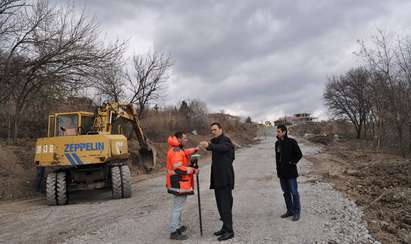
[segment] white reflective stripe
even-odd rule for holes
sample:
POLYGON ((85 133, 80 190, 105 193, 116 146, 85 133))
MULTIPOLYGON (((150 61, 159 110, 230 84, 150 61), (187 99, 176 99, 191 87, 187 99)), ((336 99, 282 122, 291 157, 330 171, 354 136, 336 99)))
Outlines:
POLYGON ((169 190, 182 193, 189 192, 195 191, 192 189, 194 188, 186 189, 180 189, 176 188, 168 187, 169 190))
POLYGON ((173 164, 174 169, 175 168, 179 167, 183 165, 182 162, 176 162, 174 163, 173 164))

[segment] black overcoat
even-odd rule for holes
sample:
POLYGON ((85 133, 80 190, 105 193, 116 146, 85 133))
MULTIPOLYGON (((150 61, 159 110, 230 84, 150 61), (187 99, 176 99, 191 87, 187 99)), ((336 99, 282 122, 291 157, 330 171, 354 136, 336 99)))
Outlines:
POLYGON ((278 178, 294 178, 298 177, 298 173, 296 165, 302 157, 302 153, 295 139, 285 136, 283 141, 278 138, 275 144, 276 163, 277 173, 278 178))
POLYGON ((230 139, 223 134, 213 139, 212 138, 206 150, 212 151, 212 159, 210 181, 210 189, 229 187, 234 190, 234 173, 233 162, 235 157, 234 146, 230 139))

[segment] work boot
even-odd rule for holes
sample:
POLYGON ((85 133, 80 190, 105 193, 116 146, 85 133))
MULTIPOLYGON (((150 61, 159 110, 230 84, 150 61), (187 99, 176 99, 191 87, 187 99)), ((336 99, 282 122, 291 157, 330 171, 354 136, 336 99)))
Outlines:
POLYGON ((181 233, 177 230, 176 231, 171 233, 170 235, 170 239, 173 240, 187 240, 188 238, 187 236, 181 233))
POLYGON ((293 213, 289 211, 287 211, 287 212, 279 217, 284 218, 285 218, 293 216, 293 213))
POLYGON ((179 232, 182 233, 186 231, 187 229, 187 227, 183 225, 184 226, 182 226, 176 230, 179 232))
POLYGON ((298 221, 300 218, 300 214, 298 213, 296 214, 294 214, 292 218, 292 221, 298 221))

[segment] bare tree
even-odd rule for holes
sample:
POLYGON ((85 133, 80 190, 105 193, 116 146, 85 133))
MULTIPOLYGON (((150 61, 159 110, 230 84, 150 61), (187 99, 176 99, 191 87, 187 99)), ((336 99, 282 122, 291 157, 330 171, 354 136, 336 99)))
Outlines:
POLYGON ((401 74, 400 76, 402 81, 400 86, 404 89, 402 91, 404 99, 402 103, 403 109, 406 113, 404 117, 406 120, 403 125, 405 128, 403 129, 408 131, 408 151, 411 151, 411 116, 410 112, 411 106, 411 40, 409 37, 402 39, 398 36, 397 41, 396 57, 399 70, 401 74))
POLYGON ((4 9, 3 16, 7 16, 3 20, 3 26, 1 47, 1 58, 0 83, 3 89, 0 92, 0 102, 7 102, 10 97, 10 91, 12 91, 16 76, 21 74, 20 70, 24 69, 25 57, 28 57, 29 52, 28 44, 33 42, 31 37, 35 29, 40 26, 40 23, 46 19, 48 13, 43 12, 41 13, 36 11, 36 15, 33 11, 28 12, 35 9, 28 6, 22 6, 14 8, 11 1, 7 1, 9 5, 5 4, 4 9), (11 14, 8 10, 14 10, 11 14))
POLYGON ((358 139, 361 138, 365 124, 366 124, 368 115, 370 114, 370 105, 367 93, 369 77, 367 71, 363 68, 358 68, 356 69, 352 69, 343 76, 331 78, 327 84, 325 92, 323 96, 326 104, 329 108, 337 117, 348 118, 354 125, 358 139))
POLYGON ((110 100, 118 102, 124 98, 125 94, 125 89, 124 91, 125 83, 125 75, 123 71, 120 66, 124 63, 115 63, 110 67, 100 70, 100 72, 96 74, 96 78, 94 84, 93 82, 93 87, 95 87, 97 91, 97 95, 101 96, 105 100, 110 100))
POLYGON ((357 137, 361 136, 362 124, 365 132, 370 131, 370 133, 376 141, 377 149, 386 148, 397 150, 404 156, 411 151, 411 37, 390 35, 383 31, 378 30, 376 35, 372 37, 372 42, 367 44, 360 41, 360 51, 357 55, 363 58, 366 65, 360 69, 354 69, 340 77, 332 77, 327 85, 324 97, 329 108, 335 115, 348 118, 352 121, 357 131, 357 137))
POLYGON ((144 56, 137 55, 133 57, 133 66, 131 71, 127 72, 126 76, 130 86, 131 96, 129 102, 137 104, 139 107, 139 112, 138 117, 141 119, 148 103, 159 98, 162 85, 168 78, 167 73, 168 70, 172 65, 171 57, 163 53, 156 52, 150 53, 144 56))
POLYGON ((86 19, 83 13, 76 17, 73 13, 73 9, 50 8, 46 1, 39 1, 33 6, 27 7, 19 13, 20 24, 13 33, 14 37, 5 53, 6 57, 2 66, 0 82, 5 88, 2 98, 6 100, 10 108, 9 138, 16 140, 18 133, 18 124, 21 116, 32 99, 35 99, 41 90, 47 87, 52 90, 70 93, 75 92, 89 85, 89 78, 94 76, 97 70, 105 69, 121 56, 123 45, 118 43, 105 47, 98 40, 97 25, 86 19))
POLYGON ((207 133, 208 131, 208 111, 206 103, 203 102, 199 100, 195 99, 191 100, 189 104, 189 108, 191 112, 190 117, 190 124, 193 128, 192 129, 203 133, 207 133))
POLYGON ((178 110, 178 113, 182 115, 186 124, 184 125, 184 129, 187 130, 196 130, 202 132, 207 132, 208 130, 208 112, 207 107, 205 103, 199 100, 193 99, 195 100, 188 101, 184 100, 182 101, 178 110))
POLYGON ((23 7, 27 6, 24 0, 2 0, 0 3, 0 40, 4 41, 5 35, 6 35, 13 30, 15 26, 17 21, 16 17, 17 15, 16 13, 23 7))
POLYGON ((369 73, 370 77, 370 81, 368 85, 369 87, 369 92, 368 97, 370 105, 370 113, 367 119, 367 124, 368 122, 371 132, 371 134, 377 143, 377 150, 379 150, 382 146, 383 141, 384 137, 383 131, 384 125, 384 116, 386 105, 387 100, 385 97, 383 92, 381 92, 383 89, 383 85, 380 80, 375 74, 369 73))
MULTIPOLYGON (((411 100, 410 91, 411 85, 410 81, 411 73, 409 67, 410 63, 409 48, 410 43, 403 42, 399 39, 395 40, 379 29, 377 35, 373 37, 373 46, 367 47, 362 41, 360 54, 367 61, 370 72, 373 77, 372 79, 377 83, 378 90, 373 91, 382 94, 384 103, 379 115, 383 117, 378 119, 391 122, 396 130, 397 144, 400 149, 401 154, 405 156, 405 131, 410 121, 410 112, 409 112, 411 100)), ((377 94, 373 93, 375 97, 382 97, 377 94)), ((384 128, 379 129, 384 130, 384 128)))

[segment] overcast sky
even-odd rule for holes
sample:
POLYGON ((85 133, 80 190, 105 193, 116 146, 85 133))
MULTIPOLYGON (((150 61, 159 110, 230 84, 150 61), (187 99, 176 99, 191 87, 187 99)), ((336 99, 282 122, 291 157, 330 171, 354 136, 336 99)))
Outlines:
MULTIPOLYGON (((92 0, 78 0, 74 3, 81 9, 85 6, 87 15, 94 16, 104 32, 107 40, 121 39, 128 40, 127 55, 143 54, 149 51, 162 51, 172 54, 174 64, 162 104, 175 104, 183 98, 199 99, 206 102, 210 111, 223 111, 242 116, 250 116, 256 121, 271 120, 285 114, 308 112, 323 118, 327 116, 327 111, 323 104, 322 95, 328 77, 341 73, 362 62, 352 53, 358 50, 357 40, 369 40, 378 28, 391 32, 409 33, 411 20, 411 0, 401 0, 265 0, 198 1, 190 0, 118 0, 114 1, 92 0)), ((65 0, 53 0, 59 4, 65 0)))

